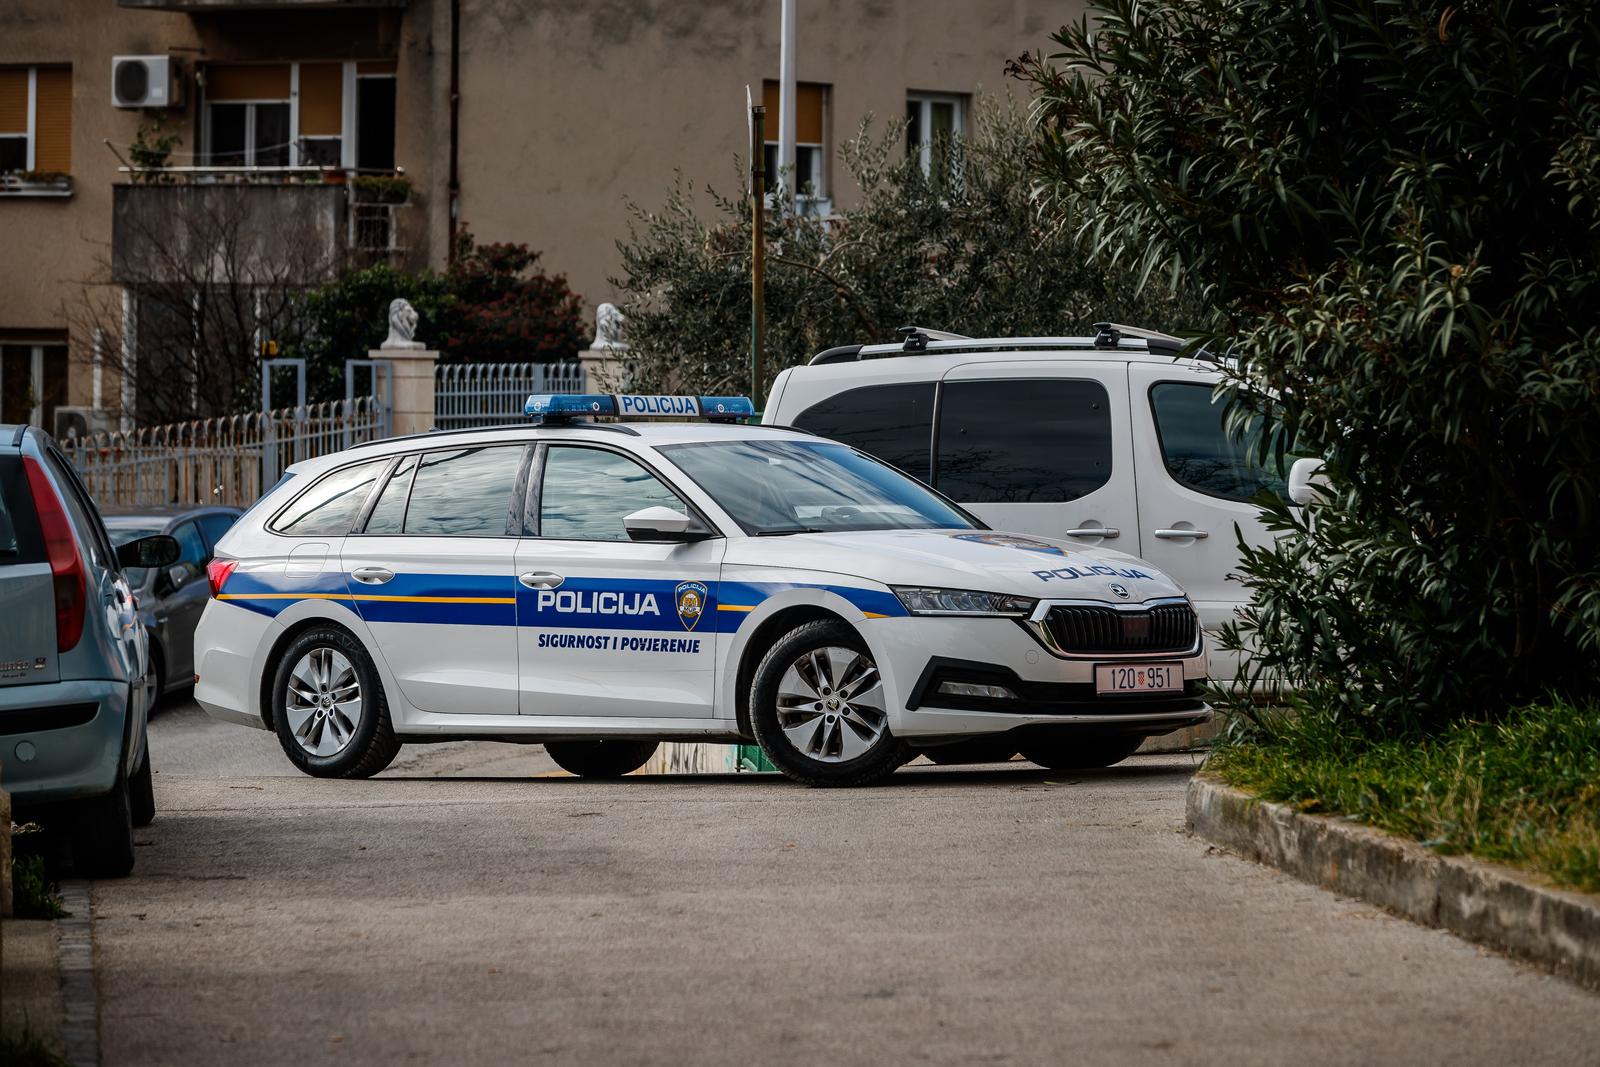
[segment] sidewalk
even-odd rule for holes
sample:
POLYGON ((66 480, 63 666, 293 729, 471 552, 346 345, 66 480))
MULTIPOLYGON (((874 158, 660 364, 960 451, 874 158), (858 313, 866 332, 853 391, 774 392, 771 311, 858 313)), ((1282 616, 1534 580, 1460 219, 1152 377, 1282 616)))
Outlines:
POLYGON ((58 1057, 64 1053, 62 1037, 63 1015, 61 984, 58 967, 55 923, 50 920, 8 918, 0 923, 0 1020, 0 1027, 11 1040, 18 1040, 26 1029, 38 1038, 58 1057))

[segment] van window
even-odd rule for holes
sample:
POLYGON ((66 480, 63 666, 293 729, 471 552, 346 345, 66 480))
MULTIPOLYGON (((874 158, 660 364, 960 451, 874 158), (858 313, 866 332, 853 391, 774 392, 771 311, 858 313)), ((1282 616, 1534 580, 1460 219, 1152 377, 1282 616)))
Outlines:
POLYGON ((1112 466, 1112 432, 1108 395, 1100 382, 1078 379, 1005 379, 1001 380, 945 382, 940 414, 936 460, 936 486, 946 496, 964 503, 1068 502, 1089 494, 1109 482, 1112 466))
POLYGON ((337 470, 323 477, 298 497, 281 512, 271 528, 277 532, 296 535, 341 536, 349 532, 377 479, 390 461, 386 457, 337 470))
POLYGON ((1179 484, 1204 494, 1239 501, 1249 501, 1264 489, 1286 499, 1286 482, 1282 471, 1264 468, 1255 461, 1255 449, 1259 443, 1260 419, 1255 419, 1238 434, 1230 434, 1225 423, 1226 401, 1214 398, 1211 385, 1181 382, 1154 384, 1149 394, 1166 469, 1179 484))
POLYGON ((414 536, 505 536, 520 528, 520 515, 513 526, 512 516, 518 476, 526 451, 522 445, 472 448, 426 454, 418 462, 404 516, 404 534, 414 536))
POLYGON ((912 382, 860 387, 837 394, 802 411, 791 423, 795 427, 851 445, 925 482, 929 480, 929 460, 935 387, 934 382, 912 382))

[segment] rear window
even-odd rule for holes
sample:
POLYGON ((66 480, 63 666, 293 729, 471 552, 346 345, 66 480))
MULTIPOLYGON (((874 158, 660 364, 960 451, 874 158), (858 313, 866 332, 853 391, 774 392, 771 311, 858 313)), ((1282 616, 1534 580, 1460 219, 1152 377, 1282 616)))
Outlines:
POLYGON ((932 381, 866 386, 839 393, 804 410, 791 422, 794 427, 849 444, 925 482, 929 481, 929 461, 931 446, 935 385, 932 381))
POLYGON ((39 533, 31 495, 21 460, 15 456, 0 457, 0 565, 43 562, 46 558, 39 533))
POLYGON ((341 536, 350 531, 376 481, 391 461, 385 458, 337 470, 321 478, 280 513, 272 527, 276 532, 296 535, 341 536))

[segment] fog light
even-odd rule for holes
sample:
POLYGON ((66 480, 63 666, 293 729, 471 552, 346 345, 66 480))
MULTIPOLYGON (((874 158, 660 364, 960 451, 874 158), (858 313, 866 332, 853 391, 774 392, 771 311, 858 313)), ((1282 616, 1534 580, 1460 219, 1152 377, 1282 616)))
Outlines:
POLYGON ((951 681, 945 681, 940 684, 938 691, 942 694, 951 696, 972 697, 990 699, 1016 699, 1016 695, 1009 689, 1003 686, 951 681))

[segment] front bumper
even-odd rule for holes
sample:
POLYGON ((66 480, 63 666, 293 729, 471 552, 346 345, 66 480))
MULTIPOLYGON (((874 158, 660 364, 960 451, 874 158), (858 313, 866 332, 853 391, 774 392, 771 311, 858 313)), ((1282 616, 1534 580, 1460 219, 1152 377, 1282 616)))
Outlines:
POLYGON ((890 725, 895 735, 912 740, 996 734, 1024 728, 1076 728, 1155 735, 1207 722, 1213 714, 1198 692, 1207 674, 1204 644, 1187 654, 1069 658, 1054 655, 1012 618, 949 618, 907 617, 872 621, 867 632, 891 699, 890 725), (1117 696, 1095 695, 1095 664, 1175 663, 1183 665, 1184 693, 1117 696), (942 694, 939 684, 946 679, 1003 686, 1017 696, 1013 700, 942 694))
POLYGON ((11 794, 18 812, 31 807, 103 795, 113 787, 122 750, 130 692, 126 683, 113 681, 66 681, 0 689, 0 786, 11 794))

